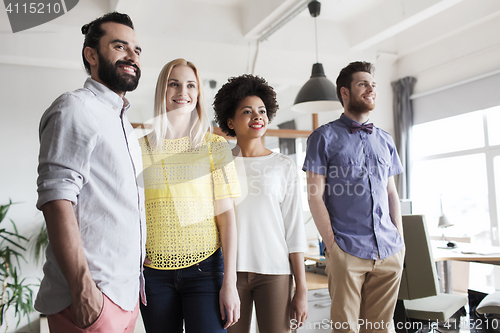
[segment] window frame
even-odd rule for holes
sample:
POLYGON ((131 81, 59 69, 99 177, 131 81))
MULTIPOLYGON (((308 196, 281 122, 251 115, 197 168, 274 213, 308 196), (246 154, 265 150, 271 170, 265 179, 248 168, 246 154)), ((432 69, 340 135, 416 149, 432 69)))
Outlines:
MULTIPOLYGON (((479 110, 471 112, 481 112, 483 125, 484 145, 483 147, 429 155, 412 158, 412 166, 415 162, 422 161, 437 160, 456 157, 462 157, 477 154, 484 154, 486 159, 486 176, 488 195, 488 212, 490 216, 490 234, 492 245, 496 246, 500 246, 498 225, 499 221, 499 207, 497 207, 497 194, 494 164, 494 160, 496 157, 500 157, 500 144, 494 145, 490 145, 488 123, 488 112, 491 108, 479 110)), ((410 183, 416 181, 411 173, 410 183)), ((426 123, 420 123, 413 126, 425 124, 426 123)), ((461 116, 462 114, 455 116, 461 116)), ((496 176, 500 177, 500 174, 496 176)), ((500 108, 499 106, 495 108, 500 108)))

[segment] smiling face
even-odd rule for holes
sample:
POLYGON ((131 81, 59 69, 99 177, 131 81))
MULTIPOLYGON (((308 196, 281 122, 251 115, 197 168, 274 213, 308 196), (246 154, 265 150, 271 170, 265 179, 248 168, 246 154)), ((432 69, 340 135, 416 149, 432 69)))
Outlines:
POLYGON ((266 108, 261 98, 254 96, 246 96, 239 104, 232 119, 228 119, 228 127, 234 130, 238 139, 239 140, 245 137, 252 138, 260 138, 266 131, 268 123, 268 118, 266 108))
POLYGON ((342 96, 344 99, 345 108, 355 114, 363 114, 371 111, 375 108, 376 94, 376 84, 372 75, 366 72, 357 72, 352 75, 351 89, 342 88, 342 96))
POLYGON ((199 93, 198 82, 195 74, 192 68, 188 66, 180 65, 174 67, 171 72, 167 83, 166 102, 166 106, 167 112, 183 108, 186 112, 190 112, 196 109, 199 93))
POLYGON ((89 61, 92 70, 92 65, 94 65, 94 73, 97 72, 93 77, 121 96, 127 91, 133 91, 137 86, 141 75, 140 66, 140 59, 141 49, 138 45, 137 37, 133 29, 125 25, 112 22, 102 23, 102 29, 107 33, 101 38, 98 50, 92 50, 95 57, 93 62, 89 61))

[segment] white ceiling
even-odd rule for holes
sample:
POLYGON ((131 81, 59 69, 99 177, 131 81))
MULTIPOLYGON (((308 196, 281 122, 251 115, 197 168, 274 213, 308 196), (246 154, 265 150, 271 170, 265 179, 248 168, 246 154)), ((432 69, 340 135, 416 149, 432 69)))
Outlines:
MULTIPOLYGON (((266 78, 278 91, 281 110, 274 124, 296 117, 289 109, 298 90, 309 77, 312 64, 316 61, 314 38, 314 20, 305 9, 260 44, 255 39, 260 33, 289 14, 292 9, 304 7, 309 0, 80 0, 77 6, 65 15, 53 21, 26 31, 12 34, 6 13, 0 13, 0 63, 60 68, 81 69, 80 58, 82 37, 79 31, 82 25, 110 10, 128 13, 133 19, 143 50, 143 77, 137 91, 129 94, 138 110, 135 121, 145 121, 152 113, 152 98, 157 74, 164 64, 174 58, 183 57, 196 63, 205 81, 212 79, 217 81, 217 89, 231 76, 252 72, 266 78)), ((450 53, 468 44, 460 45, 461 36, 476 33, 482 27, 490 30, 499 26, 500 0, 323 0, 321 14, 317 19, 319 47, 319 61, 323 63, 328 77, 334 81, 339 70, 352 60, 374 61, 381 55, 395 61, 402 60, 426 49, 448 45, 446 41, 455 41, 450 53)), ((483 48, 498 44, 498 40, 484 39, 483 48)), ((210 98, 216 90, 211 91, 206 83, 206 95, 210 98)), ((482 39, 482 35, 470 38, 482 39)))

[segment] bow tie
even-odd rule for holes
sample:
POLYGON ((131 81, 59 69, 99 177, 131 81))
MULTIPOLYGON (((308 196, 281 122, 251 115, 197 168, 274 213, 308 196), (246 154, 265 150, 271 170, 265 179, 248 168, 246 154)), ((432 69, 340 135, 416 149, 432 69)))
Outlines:
POLYGON ((371 134, 373 131, 373 123, 366 124, 361 125, 358 123, 353 121, 351 125, 351 133, 356 133, 361 130, 363 130, 368 133, 371 134))

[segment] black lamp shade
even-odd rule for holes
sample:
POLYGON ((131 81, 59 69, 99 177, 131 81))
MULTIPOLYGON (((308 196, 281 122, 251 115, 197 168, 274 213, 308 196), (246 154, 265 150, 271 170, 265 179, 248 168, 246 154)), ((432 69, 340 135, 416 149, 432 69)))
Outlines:
POLYGON ((321 63, 315 63, 312 69, 312 73, 310 78, 299 91, 291 110, 303 112, 314 113, 340 110, 342 107, 337 97, 335 85, 326 77, 323 67, 321 63))

